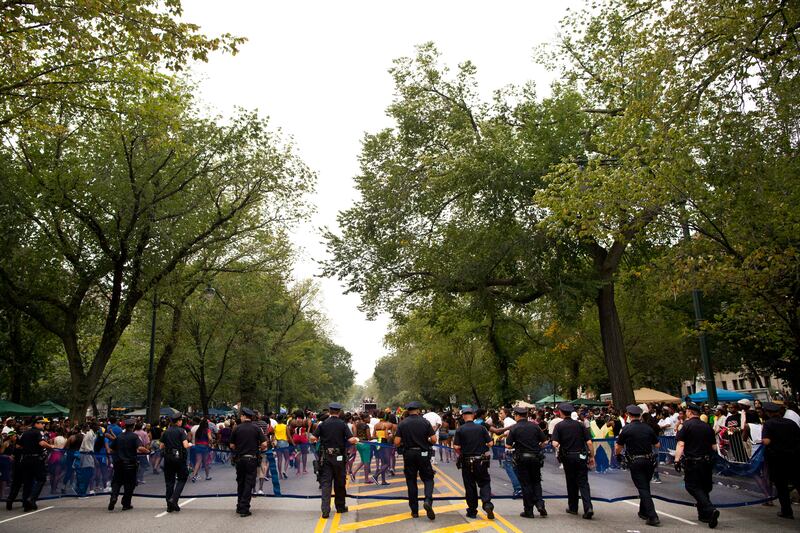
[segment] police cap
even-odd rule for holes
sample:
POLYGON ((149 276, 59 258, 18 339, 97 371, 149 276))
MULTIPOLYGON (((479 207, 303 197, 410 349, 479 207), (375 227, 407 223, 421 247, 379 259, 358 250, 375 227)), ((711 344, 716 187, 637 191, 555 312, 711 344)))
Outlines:
POLYGON ((765 412, 775 413, 780 412, 780 406, 777 404, 773 402, 765 402, 761 405, 765 412))
POLYGON ((693 403, 689 403, 686 407, 687 409, 698 413, 702 412, 702 408, 697 404, 693 403))
POLYGON ((573 412, 575 410, 573 405, 569 403, 563 402, 565 403, 560 403, 558 406, 558 410, 563 413, 569 414, 573 412))
POLYGON ((635 405, 628 405, 626 408, 626 412, 631 415, 634 416, 641 416, 643 412, 641 408, 639 406, 635 405))
POLYGON ((468 406, 463 408, 462 407, 461 413, 464 414, 474 414, 474 410, 472 407, 468 406))
POLYGON ((334 411, 341 411, 343 408, 342 404, 341 404, 337 402, 333 402, 328 405, 329 410, 334 411))
POLYGON ((255 416, 255 412, 249 408, 243 407, 241 410, 241 414, 248 417, 249 418, 251 418, 255 416))
POLYGON ((520 406, 518 406, 513 409, 514 414, 522 415, 527 416, 528 412, 528 408, 520 406))
POLYGON ((171 416, 171 420, 174 422, 178 422, 179 421, 183 418, 183 414, 181 413, 177 413, 171 416))
POLYGON ((125 426, 130 430, 132 430, 136 424, 136 420, 132 418, 125 421, 125 426))
POLYGON ((417 401, 413 401, 406 404, 405 407, 406 410, 411 410, 420 409, 422 408, 422 404, 417 401))

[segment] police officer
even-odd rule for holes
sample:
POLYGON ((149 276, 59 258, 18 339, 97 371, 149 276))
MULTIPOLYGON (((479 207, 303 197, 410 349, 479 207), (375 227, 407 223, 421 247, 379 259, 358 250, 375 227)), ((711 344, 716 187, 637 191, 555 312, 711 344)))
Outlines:
POLYGON ((490 520, 494 520, 494 506, 491 500, 491 491, 489 470, 490 457, 489 453, 493 442, 491 435, 484 425, 475 425, 474 420, 474 411, 471 407, 467 407, 462 410, 463 423, 456 431, 453 442, 453 447, 459 454, 457 467, 460 463, 468 508, 466 516, 470 518, 476 518, 479 492, 483 509, 490 520))
POLYGON ((678 472, 685 470, 684 481, 686 490, 693 496, 697 503, 698 520, 707 523, 712 530, 717 526, 720 513, 713 505, 710 500, 710 495, 713 485, 712 477, 714 452, 717 448, 715 434, 710 425, 700 420, 701 407, 693 403, 689 403, 686 410, 687 419, 676 436, 677 443, 675 457, 675 468, 678 472))
POLYGON ((793 519, 789 486, 790 483, 800 493, 800 427, 790 419, 782 417, 778 404, 767 402, 762 405, 768 417, 763 425, 762 434, 762 443, 765 447, 765 455, 770 478, 776 487, 781 509, 777 516, 782 518, 793 519))
POLYGON ((183 418, 182 414, 177 414, 172 417, 170 426, 162 435, 160 447, 162 452, 166 492, 167 512, 179 512, 180 508, 178 504, 182 491, 188 478, 188 470, 186 462, 186 450, 193 445, 189 443, 186 431, 181 427, 183 418))
POLYGON ((358 443, 358 438, 354 437, 348 426, 341 417, 342 405, 338 403, 330 403, 329 408, 329 416, 321 423, 317 427, 310 438, 312 443, 319 441, 320 473, 320 481, 322 494, 321 503, 322 518, 328 518, 331 510, 330 503, 332 485, 335 492, 335 507, 337 513, 345 513, 349 510, 346 506, 346 448, 348 443, 353 444, 358 443))
POLYGON ((252 423, 255 413, 248 408, 242 408, 240 414, 241 423, 236 426, 231 435, 229 447, 233 450, 236 462, 237 500, 236 511, 240 517, 246 517, 251 515, 250 504, 256 480, 257 469, 259 465, 259 454, 267 448, 266 438, 262 431, 252 423))
POLYGON ((520 516, 527 518, 534 518, 533 509, 535 505, 541 517, 546 517, 547 514, 542 496, 541 475, 541 469, 544 463, 544 456, 542 452, 542 446, 547 442, 547 437, 538 425, 528 421, 528 409, 524 407, 514 407, 513 412, 516 423, 512 426, 506 438, 506 446, 509 450, 513 450, 513 460, 522 491, 523 505, 524 509, 520 516))
POLYGON ((37 416, 33 421, 33 425, 19 437, 16 446, 21 449, 21 461, 20 470, 22 482, 22 499, 24 512, 28 512, 38 509, 36 502, 43 487, 46 482, 47 472, 45 461, 45 450, 54 448, 46 440, 43 433, 44 425, 48 420, 37 416))
POLYGON ((578 495, 580 494, 584 509, 583 518, 590 519, 594 516, 588 479, 588 470, 594 467, 594 451, 589 430, 580 422, 571 418, 574 407, 568 403, 560 403, 558 408, 562 421, 556 425, 551 438, 563 466, 566 482, 568 498, 568 506, 566 513, 574 515, 578 514, 578 495))
POLYGON ((630 471, 632 480, 639 493, 640 503, 638 516, 646 521, 647 525, 658 526, 660 522, 654 506, 650 490, 650 484, 657 462, 657 456, 653 452, 653 447, 660 447, 657 434, 651 427, 641 421, 642 409, 635 405, 628 405, 626 409, 629 423, 625 425, 619 434, 615 446, 615 453, 620 463, 626 464, 630 471), (625 454, 622 458, 623 450, 625 454))
POLYGON ((434 473, 431 461, 433 453, 430 445, 437 443, 437 436, 431 424, 420 415, 421 404, 415 401, 406 404, 407 416, 398 426, 394 442, 397 449, 402 451, 404 462, 404 472, 407 488, 409 505, 412 517, 418 517, 418 496, 417 475, 422 480, 424 487, 424 497, 423 506, 429 519, 434 521, 435 515, 433 508, 434 473))
POLYGON ((113 511, 119 495, 120 489, 124 487, 122 502, 122 511, 133 509, 131 502, 134 490, 137 483, 138 458, 137 453, 148 454, 150 449, 144 447, 139 437, 134 431, 136 420, 130 419, 125 422, 125 431, 109 444, 114 454, 114 464, 110 500, 108 506, 108 511, 113 511))

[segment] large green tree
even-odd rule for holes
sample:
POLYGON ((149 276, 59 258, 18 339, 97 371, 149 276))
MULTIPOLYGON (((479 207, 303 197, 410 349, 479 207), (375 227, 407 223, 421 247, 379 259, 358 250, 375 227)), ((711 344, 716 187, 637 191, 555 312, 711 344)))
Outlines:
POLYGON ((89 117, 47 116, 61 124, 50 134, 20 129, 0 147, 0 181, 3 191, 4 252, 0 265, 0 288, 5 299, 61 339, 69 362, 72 384, 70 408, 73 417, 82 417, 115 347, 143 297, 187 261, 202 254, 214 259, 211 268, 220 270, 240 255, 258 255, 260 247, 274 241, 273 235, 303 212, 303 194, 311 185, 313 174, 268 129, 265 121, 250 113, 241 113, 224 126, 198 116, 184 92, 177 88, 169 92, 153 94, 135 91, 121 95, 118 105, 128 111, 120 114, 99 114, 89 117))

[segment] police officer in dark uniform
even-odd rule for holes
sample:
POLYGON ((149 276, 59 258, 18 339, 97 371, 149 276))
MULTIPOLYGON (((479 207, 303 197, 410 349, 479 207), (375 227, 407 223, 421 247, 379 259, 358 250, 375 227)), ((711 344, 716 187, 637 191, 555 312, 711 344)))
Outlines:
POLYGON ((578 512, 578 495, 580 494, 584 509, 583 518, 590 519, 594 516, 588 479, 588 470, 594 467, 594 450, 589 430, 580 422, 571 418, 574 407, 568 403, 561 403, 558 407, 562 421, 556 425, 551 438, 553 445, 556 449, 564 469, 568 498, 568 506, 566 513, 576 515, 578 512))
POLYGON ((521 485, 524 511, 519 515, 525 518, 534 518, 533 509, 535 505, 541 517, 546 517, 547 514, 542 496, 541 472, 544 462, 542 447, 547 441, 547 437, 538 425, 528 421, 528 409, 524 407, 514 407, 513 412, 516 423, 511 428, 506 439, 506 447, 513 451, 513 460, 516 472, 521 485))
POLYGON ((349 510, 346 505, 346 453, 347 443, 356 444, 359 440, 352 435, 349 427, 341 417, 342 405, 338 403, 330 403, 329 408, 329 416, 321 423, 317 427, 310 438, 312 443, 319 441, 320 473, 320 481, 322 494, 321 503, 322 518, 328 518, 331 510, 330 502, 332 487, 335 493, 335 507, 337 513, 345 513, 349 510))
POLYGON ((251 516, 250 505, 252 494, 256 481, 257 469, 260 462, 260 455, 267 447, 266 437, 260 429, 252 423, 255 413, 248 408, 242 408, 240 414, 241 423, 236 426, 231 434, 229 447, 233 450, 236 462, 237 504, 236 512, 242 517, 251 516))
POLYGON ((420 415, 421 404, 417 402, 411 402, 405 406, 408 415, 398 426, 394 442, 398 450, 402 453, 404 460, 404 472, 408 494, 408 501, 412 517, 418 517, 418 496, 417 475, 422 480, 424 487, 424 497, 423 506, 429 519, 434 521, 435 515, 433 508, 434 472, 431 462, 432 452, 431 445, 437 443, 437 436, 430 423, 420 415))
POLYGON ((765 447, 765 455, 770 479, 775 484, 781 509, 777 516, 783 518, 794 519, 791 503, 789 484, 793 485, 795 490, 800 491, 800 427, 793 421, 782 416, 778 404, 767 402, 762 405, 768 417, 763 425, 762 434, 762 443, 765 447))
POLYGON ((647 525, 658 526, 660 522, 654 506, 650 490, 650 484, 657 462, 657 455, 653 453, 653 447, 660 447, 657 434, 651 427, 641 421, 642 409, 635 405, 629 405, 626 409, 629 421, 622 429, 615 444, 615 453, 620 464, 625 464, 630 471, 632 480, 639 493, 640 503, 638 516, 646 521, 647 525))
POLYGON ((112 450, 114 458, 110 500, 108 506, 108 511, 113 511, 119 495, 120 489, 124 487, 122 502, 122 511, 133 509, 131 502, 134 490, 137 483, 138 458, 137 453, 148 454, 150 449, 144 447, 139 437, 134 431, 136 421, 132 419, 125 422, 125 431, 112 441, 110 446, 112 450))
POLYGON ((675 457, 675 471, 685 470, 684 481, 686 490, 693 496, 697 503, 698 520, 709 524, 712 529, 717 526, 720 513, 713 505, 710 500, 710 493, 713 487, 712 475, 713 471, 713 458, 717 448, 715 434, 710 425, 700 420, 701 407, 693 403, 689 403, 686 410, 687 419, 676 436, 677 443, 675 457))
POLYGON ((52 445, 47 442, 43 433, 44 423, 48 420, 38 416, 33 420, 33 425, 19 437, 16 446, 21 449, 21 462, 19 471, 22 479, 22 498, 24 511, 28 512, 38 509, 36 502, 46 481, 47 473, 45 455, 47 449, 52 449, 52 445))
POLYGON ((162 435, 160 447, 162 452, 166 491, 167 512, 179 512, 180 508, 178 504, 182 491, 188 478, 188 470, 186 462, 187 456, 186 450, 193 445, 189 443, 186 431, 181 427, 183 418, 182 414, 177 414, 172 417, 170 426, 162 435))
POLYGON ((462 411, 463 424, 457 429, 453 441, 453 447, 459 454, 457 465, 461 468, 467 503, 468 507, 466 517, 471 518, 477 518, 478 497, 479 493, 482 503, 482 507, 488 519, 494 520, 494 506, 491 500, 491 489, 489 472, 490 452, 493 440, 485 425, 475 425, 474 420, 474 410, 470 407, 466 407, 462 411))

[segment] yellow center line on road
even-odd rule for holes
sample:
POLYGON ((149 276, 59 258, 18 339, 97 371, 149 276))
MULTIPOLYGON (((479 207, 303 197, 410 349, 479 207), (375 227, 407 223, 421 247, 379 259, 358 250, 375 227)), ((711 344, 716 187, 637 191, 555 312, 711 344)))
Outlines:
MULTIPOLYGON (((363 528, 368 528, 407 520, 411 519, 410 511, 377 518, 346 524, 339 527, 336 531, 344 531, 359 530, 363 528)), ((434 507, 434 511, 438 514, 445 513, 464 509, 461 503, 444 506, 434 507)))
POLYGON ((314 530, 314 533, 322 533, 327 525, 328 519, 327 519, 320 517, 318 521, 314 530))
POLYGON ((338 528, 340 521, 342 515, 340 513, 336 513, 332 519, 331 520, 331 527, 329 531, 329 533, 336 533, 338 530, 338 528))
POLYGON ((441 528, 426 531, 425 533, 456 533, 474 531, 489 527, 497 530, 497 526, 492 521, 486 520, 481 520, 461 524, 453 526, 449 526, 441 528))
MULTIPOLYGON (((522 531, 498 513, 494 511, 495 519, 497 520, 507 527, 511 532, 516 533, 522 533, 522 531)), ((464 487, 442 471, 441 469, 437 467, 436 470, 443 478, 450 481, 457 489, 465 490, 464 487)))

